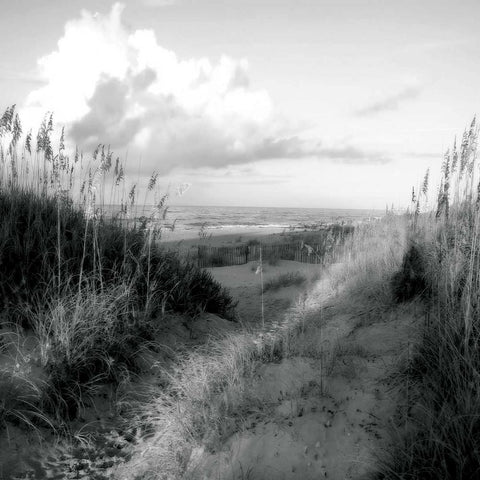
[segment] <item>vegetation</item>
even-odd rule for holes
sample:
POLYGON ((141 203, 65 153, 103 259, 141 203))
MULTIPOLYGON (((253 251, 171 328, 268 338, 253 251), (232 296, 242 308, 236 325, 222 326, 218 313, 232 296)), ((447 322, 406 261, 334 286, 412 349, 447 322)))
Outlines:
POLYGON ((428 190, 428 173, 418 199, 414 194, 410 228, 411 246, 404 259, 402 268, 393 279, 393 290, 398 301, 406 300, 415 294, 421 295, 428 306, 422 342, 408 364, 400 373, 402 383, 410 385, 407 398, 407 412, 403 420, 404 431, 393 450, 382 461, 378 478, 415 479, 478 479, 480 472, 480 396, 479 392, 480 350, 480 302, 480 217, 479 213, 480 193, 476 160, 478 135, 479 131, 474 120, 463 136, 460 148, 454 143, 453 148, 446 153, 442 167, 442 180, 434 212, 421 214, 420 209, 428 190))
POLYGON ((410 300, 416 296, 425 294, 426 290, 426 281, 424 267, 424 261, 420 245, 412 241, 407 251, 404 256, 401 269, 394 275, 391 282, 392 286, 392 292, 397 302, 410 300))
POLYGON ((156 186, 157 174, 153 174, 145 188, 144 206, 138 206, 138 189, 136 183, 127 189, 123 165, 106 146, 99 145, 88 162, 77 148, 70 153, 65 146, 63 129, 58 138, 58 149, 54 151, 53 117, 45 117, 34 143, 31 132, 24 137, 20 120, 13 105, 0 118, 0 291, 1 329, 0 353, 12 359, 13 369, 10 364, 0 369, 0 423, 14 419, 28 424, 59 425, 65 420, 76 417, 82 405, 102 382, 118 383, 135 370, 135 357, 141 347, 155 344, 156 334, 166 313, 175 312, 194 317, 205 311, 233 319, 235 305, 228 293, 209 273, 181 260, 176 253, 164 251, 159 243, 166 207, 167 194, 160 195, 156 186), (27 350, 25 338, 34 335, 34 347, 27 350), (136 212, 140 209, 149 213, 139 220, 136 212), (108 211, 108 205, 120 205, 118 211, 108 211), (147 200, 154 204, 148 212, 147 200))

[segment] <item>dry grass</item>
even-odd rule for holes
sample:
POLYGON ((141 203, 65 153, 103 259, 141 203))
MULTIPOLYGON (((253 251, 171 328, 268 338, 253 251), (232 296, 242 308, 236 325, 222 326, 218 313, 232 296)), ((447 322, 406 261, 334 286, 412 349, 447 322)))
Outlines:
POLYGON ((0 359, 0 428, 8 428, 9 424, 20 424, 25 425, 32 431, 38 430, 38 426, 46 426, 56 431, 56 422, 43 410, 41 402, 46 386, 46 380, 38 366, 38 354, 28 345, 29 341, 22 332, 18 331, 15 325, 8 325, 2 332, 1 338, 0 359))
POLYGON ((394 273, 400 267, 407 242, 408 219, 404 216, 389 215, 380 222, 363 224, 356 229, 352 237, 347 240, 343 250, 342 268, 336 271, 331 280, 334 288, 344 287, 348 289, 349 293, 343 306, 343 310, 354 313, 358 317, 369 317, 393 307, 394 301, 392 296, 391 279, 394 273))
POLYGON ((405 412, 402 421, 402 432, 393 448, 379 461, 380 471, 377 478, 414 479, 475 479, 480 475, 480 398, 479 392, 480 350, 480 303, 480 259, 479 244, 480 236, 479 195, 480 187, 476 162, 478 131, 474 121, 464 135, 460 147, 455 146, 446 154, 442 167, 443 179, 437 198, 436 211, 420 215, 421 204, 426 196, 429 181, 424 181, 419 197, 413 196, 410 233, 411 239, 410 258, 405 259, 401 272, 395 278, 394 285, 398 292, 420 294, 425 298, 428 308, 421 344, 407 365, 399 374, 399 381, 409 386, 405 412))

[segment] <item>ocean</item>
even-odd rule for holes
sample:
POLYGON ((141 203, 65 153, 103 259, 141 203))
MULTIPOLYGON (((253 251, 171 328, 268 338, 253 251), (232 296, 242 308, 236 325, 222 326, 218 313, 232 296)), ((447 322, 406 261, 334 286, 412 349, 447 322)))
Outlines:
POLYGON ((171 206, 168 211, 166 223, 175 224, 175 230, 179 233, 184 232, 187 237, 189 232, 198 232, 202 227, 206 232, 218 234, 235 231, 266 229, 276 229, 280 230, 287 229, 309 229, 334 223, 354 224, 360 222, 380 218, 384 215, 384 210, 346 209, 296 208, 266 207, 231 207, 209 206, 171 206))
MULTIPOLYGON (((349 209, 295 208, 272 207, 194 206, 169 206, 165 219, 162 237, 172 240, 196 238, 202 231, 207 235, 239 234, 252 232, 265 233, 280 232, 286 230, 311 230, 330 224, 355 224, 380 218, 385 214, 384 210, 349 209)), ((149 217, 153 210, 151 205, 135 209, 133 216, 137 218, 144 216, 149 217)), ((120 206, 109 205, 103 207, 104 213, 114 215, 119 212, 120 206)))

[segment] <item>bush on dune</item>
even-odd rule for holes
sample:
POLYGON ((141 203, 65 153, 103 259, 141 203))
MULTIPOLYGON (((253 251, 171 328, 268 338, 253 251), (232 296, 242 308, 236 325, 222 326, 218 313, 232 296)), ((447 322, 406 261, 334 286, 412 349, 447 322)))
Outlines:
POLYGON ((193 265, 182 263, 175 252, 164 252, 160 246, 154 244, 147 248, 147 233, 140 229, 128 230, 109 219, 89 220, 70 203, 59 202, 54 198, 42 198, 31 192, 18 190, 0 190, 0 211, 4 219, 0 233, 0 301, 4 307, 10 304, 26 303, 33 298, 41 300, 49 290, 55 291, 55 286, 68 284, 74 290, 82 278, 91 277, 100 285, 122 282, 130 284, 134 291, 137 303, 136 307, 148 306, 151 314, 158 314, 165 309, 190 314, 207 311, 231 318, 234 305, 227 293, 207 274, 193 265))
POLYGON ((102 222, 95 225, 87 220, 80 209, 75 209, 70 202, 59 202, 53 197, 38 195, 34 192, 21 189, 1 188, 0 193, 0 211, 3 220, 0 232, 0 260, 2 267, 0 274, 0 302, 4 305, 16 302, 26 302, 30 299, 43 295, 48 289, 66 281, 74 283, 79 281, 80 270, 85 275, 93 274, 101 264, 101 279, 110 280, 114 273, 120 274, 120 268, 127 253, 138 256, 143 240, 134 232, 124 232, 120 227, 102 222), (92 246, 97 251, 92 255, 92 246), (94 245, 92 239, 96 237, 94 245))
POLYGON ((401 302, 409 300, 418 295, 424 294, 426 289, 426 284, 424 266, 424 261, 421 250, 421 246, 412 241, 404 256, 401 268, 393 277, 391 281, 392 291, 394 298, 397 302, 401 302))
MULTIPOLYGON (((139 349, 151 345, 165 312, 177 312, 195 317, 201 312, 210 312, 233 320, 235 306, 232 297, 211 275, 192 264, 181 260, 177 253, 164 250, 158 240, 166 210, 166 195, 158 196, 155 187, 157 175, 153 174, 144 191, 155 196, 151 214, 140 221, 131 218, 138 195, 134 184, 129 190, 125 187, 124 167, 118 158, 114 163, 110 149, 100 145, 87 165, 77 148, 73 159, 67 156, 62 131, 57 152, 53 152, 53 121, 47 117, 41 125, 35 146, 30 132, 24 139, 23 149, 18 153, 22 129, 15 107, 10 107, 0 118, 0 271, 0 306, 3 322, 33 330, 41 355, 40 364, 47 375, 30 405, 30 413, 20 414, 27 424, 30 418, 39 418, 39 411, 50 412, 61 418, 72 418, 77 414, 84 398, 94 391, 99 382, 119 381, 135 368, 134 359, 139 349), (107 214, 104 207, 109 204, 121 205, 118 215, 107 214)), ((21 406, 10 393, 4 403, 9 405, 9 418, 15 417, 15 405, 21 406)), ((18 356, 23 346, 0 345, 6 355, 18 356)), ((4 369, 0 373, 0 384, 10 384, 15 374, 4 369)))

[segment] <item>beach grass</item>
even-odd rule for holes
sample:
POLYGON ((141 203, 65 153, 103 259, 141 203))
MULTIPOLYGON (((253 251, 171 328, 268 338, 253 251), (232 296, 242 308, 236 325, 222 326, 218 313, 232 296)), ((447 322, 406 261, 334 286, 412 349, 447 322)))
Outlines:
POLYGON ((396 299, 400 302, 419 295, 428 307, 421 342, 407 364, 398 374, 398 382, 404 386, 405 412, 396 431, 395 446, 379 459, 380 470, 376 478, 415 479, 477 479, 480 471, 480 396, 479 391, 480 345, 480 326, 478 322, 480 311, 480 255, 479 250, 480 218, 479 214, 480 186, 478 175, 477 154, 478 128, 474 120, 464 134, 460 145, 455 144, 446 154, 442 166, 442 181, 433 212, 420 213, 428 188, 428 173, 417 195, 413 195, 412 202, 409 247, 403 261, 402 267, 392 279, 392 286, 396 299))
POLYGON ((88 161, 78 149, 68 150, 64 143, 64 132, 55 132, 52 116, 46 116, 34 141, 31 131, 24 136, 18 114, 13 105, 0 116, 0 211, 0 299, 2 332, 9 338, 15 333, 20 340, 1 342, 0 353, 8 360, 0 372, 1 395, 0 418, 3 424, 13 418, 28 425, 60 425, 77 415, 99 384, 107 382, 118 383, 129 370, 135 371, 135 355, 142 346, 155 344, 155 334, 167 312, 176 312, 194 318, 206 311, 232 319, 235 305, 229 294, 209 273, 181 260, 176 253, 164 250, 159 242, 165 217, 167 196, 156 190, 157 173, 153 173, 145 184, 145 205, 139 205, 137 184, 127 185, 124 172, 127 167, 105 146, 100 145, 88 161), (150 213, 139 219, 134 215, 137 208, 150 213), (117 212, 107 212, 108 204, 121 205, 117 212), (40 382, 33 381, 32 371, 42 373, 40 382), (147 209, 149 200, 153 205, 147 209))

